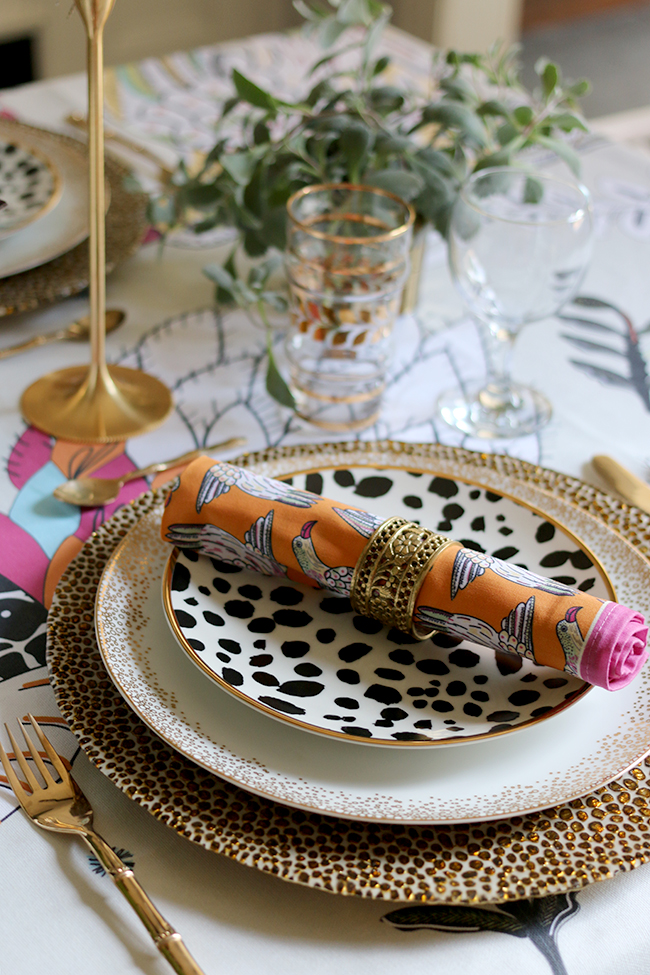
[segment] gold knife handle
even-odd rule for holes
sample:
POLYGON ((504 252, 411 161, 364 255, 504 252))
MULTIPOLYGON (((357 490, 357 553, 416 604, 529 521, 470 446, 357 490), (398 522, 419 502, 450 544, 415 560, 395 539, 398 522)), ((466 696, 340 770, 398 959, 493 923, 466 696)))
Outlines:
POLYGON ((594 468, 604 481, 627 501, 644 511, 650 514, 650 486, 608 455, 595 455, 592 461, 594 468))
POLYGON ((178 975, 205 975, 187 949, 181 937, 157 909, 135 877, 133 872, 117 855, 101 836, 89 828, 82 835, 103 867, 111 877, 117 888, 125 897, 146 928, 159 952, 163 955, 178 975))

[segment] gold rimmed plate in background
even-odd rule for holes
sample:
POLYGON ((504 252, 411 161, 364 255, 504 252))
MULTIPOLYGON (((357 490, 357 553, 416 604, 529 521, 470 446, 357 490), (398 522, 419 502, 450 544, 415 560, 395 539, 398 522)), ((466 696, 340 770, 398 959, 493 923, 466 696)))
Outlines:
MULTIPOLYGON (((5 138, 14 137, 27 139, 53 159, 62 175, 65 187, 72 183, 69 212, 64 222, 61 218, 67 205, 66 189, 58 206, 35 224, 25 228, 6 241, 0 241, 0 316, 28 311, 80 292, 89 285, 88 238, 87 148, 80 142, 65 135, 7 120, 0 120, 0 135, 5 138)), ((148 226, 146 194, 127 190, 124 184, 128 169, 109 156, 106 160, 107 199, 111 200, 106 213, 106 241, 107 269, 111 271, 130 256, 142 242, 148 226)))
POLYGON ((10 236, 41 218, 55 207, 61 197, 63 182, 60 173, 50 158, 31 145, 25 143, 19 139, 0 138, 0 197, 6 205, 0 212, 0 241, 10 236))

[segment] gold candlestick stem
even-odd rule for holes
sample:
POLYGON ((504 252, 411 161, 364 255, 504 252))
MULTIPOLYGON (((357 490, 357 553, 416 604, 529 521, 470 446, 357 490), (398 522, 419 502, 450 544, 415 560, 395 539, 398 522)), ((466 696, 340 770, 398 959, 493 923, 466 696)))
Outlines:
POLYGON ((158 380, 140 371, 105 364, 105 231, 103 103, 103 29, 116 0, 74 0, 86 28, 88 43, 89 182, 90 188, 89 261, 91 362, 89 367, 74 367, 47 374, 26 389, 21 399, 21 411, 28 422, 53 435, 67 440, 89 442, 109 442, 127 439, 156 427, 167 417, 173 405, 170 391, 158 380))

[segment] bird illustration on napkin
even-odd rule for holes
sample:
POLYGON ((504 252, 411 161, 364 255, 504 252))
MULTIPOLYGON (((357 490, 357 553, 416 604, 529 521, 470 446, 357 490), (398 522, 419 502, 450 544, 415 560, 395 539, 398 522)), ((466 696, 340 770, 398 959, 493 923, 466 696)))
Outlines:
POLYGON ((527 588, 533 588, 558 596, 575 594, 575 589, 555 580, 541 577, 513 563, 506 563, 487 554, 478 552, 468 549, 460 549, 456 555, 451 578, 451 595, 452 601, 458 593, 482 575, 489 569, 508 581, 527 588))
POLYGON ((182 548, 194 549, 210 557, 267 575, 278 576, 287 574, 287 567, 278 562, 274 557, 271 543, 274 512, 272 508, 266 516, 260 516, 245 533, 243 542, 222 528, 211 524, 174 524, 169 526, 166 535, 167 539, 182 548))
POLYGON ((222 462, 208 469, 204 475, 196 499, 196 512, 200 513, 202 506, 228 492, 232 487, 236 487, 246 494, 263 500, 274 501, 300 508, 309 508, 318 502, 318 498, 308 492, 294 488, 288 484, 257 475, 248 470, 222 462))
POLYGON ((500 632, 482 619, 465 614, 451 613, 426 606, 419 606, 414 617, 416 623, 427 629, 438 629, 448 634, 500 651, 513 652, 535 661, 532 634, 535 600, 532 595, 525 603, 521 602, 502 619, 500 632))
POLYGON ((304 575, 314 580, 322 587, 330 590, 339 596, 349 596, 350 592, 354 569, 350 566, 343 566, 331 567, 321 560, 317 554, 311 532, 317 521, 309 521, 304 524, 300 532, 292 541, 292 548, 297 561, 304 575))

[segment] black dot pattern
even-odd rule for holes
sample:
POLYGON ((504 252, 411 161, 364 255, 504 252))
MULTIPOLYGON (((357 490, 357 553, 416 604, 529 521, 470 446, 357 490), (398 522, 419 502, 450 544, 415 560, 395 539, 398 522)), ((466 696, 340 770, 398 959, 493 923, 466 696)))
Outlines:
MULTIPOLYGON (((221 681, 272 713, 348 737, 392 742, 452 740, 491 735, 541 718, 572 699, 583 686, 578 679, 541 667, 512 654, 496 653, 441 632, 421 643, 410 636, 354 613, 348 599, 273 577, 265 577, 182 551, 172 578, 172 597, 177 622, 193 650, 221 681)), ((589 557, 570 539, 544 518, 493 491, 438 476, 422 476, 417 472, 383 471, 369 476, 367 470, 341 470, 292 477, 293 485, 373 510, 372 502, 383 505, 378 515, 399 514, 450 534, 471 549, 515 561, 540 574, 563 573, 562 579, 585 591, 600 582, 589 557)))

